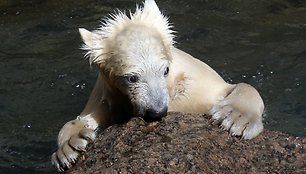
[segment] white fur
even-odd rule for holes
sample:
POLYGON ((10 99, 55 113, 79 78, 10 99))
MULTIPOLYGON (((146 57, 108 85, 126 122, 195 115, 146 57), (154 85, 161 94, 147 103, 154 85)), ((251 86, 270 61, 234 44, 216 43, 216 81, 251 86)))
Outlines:
POLYGON ((137 7, 135 13, 130 13, 130 17, 120 11, 105 19, 100 28, 92 32, 79 28, 80 33, 85 44, 83 48, 89 58, 90 64, 97 64, 100 71, 97 81, 86 106, 80 116, 64 125, 58 136, 58 149, 52 156, 52 164, 61 171, 72 166, 81 151, 85 151, 87 144, 95 138, 95 130, 98 126, 104 128, 127 116, 131 117, 137 114, 145 116, 153 111, 153 116, 164 114, 168 111, 209 114, 216 123, 220 123, 220 127, 228 131, 233 135, 241 136, 245 139, 251 139, 257 136, 263 130, 262 115, 264 108, 264 104, 258 92, 252 86, 242 83, 236 85, 228 84, 209 66, 188 54, 178 49, 173 47, 173 33, 167 19, 159 10, 154 0, 146 0, 143 8, 137 7), (139 78, 138 82, 128 83, 127 78, 135 75, 139 78), (168 67, 169 69, 168 75, 163 74, 168 67))
MULTIPOLYGON (((163 41, 166 46, 171 47, 174 42, 173 38, 174 38, 172 27, 168 22, 168 18, 161 14, 154 0, 146 0, 143 8, 136 6, 136 10, 134 14, 130 12, 129 17, 123 12, 119 11, 116 13, 112 14, 107 18, 102 21, 101 27, 94 31, 93 31, 91 36, 87 34, 90 38, 85 39, 85 45, 83 45, 82 49, 87 51, 86 55, 90 56, 89 57, 90 64, 95 63, 100 64, 104 62, 112 53, 112 49, 110 48, 114 39, 122 30, 128 26, 135 25, 140 25, 155 29, 160 35, 163 41)), ((80 29, 80 33, 86 34, 84 29, 80 29)))

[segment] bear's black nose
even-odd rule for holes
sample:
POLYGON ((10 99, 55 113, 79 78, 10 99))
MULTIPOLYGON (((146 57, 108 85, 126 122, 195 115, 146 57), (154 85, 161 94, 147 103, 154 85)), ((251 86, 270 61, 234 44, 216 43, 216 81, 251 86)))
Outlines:
POLYGON ((146 117, 155 118, 161 118, 167 115, 168 107, 167 106, 163 107, 163 108, 159 110, 150 108, 146 110, 146 117))

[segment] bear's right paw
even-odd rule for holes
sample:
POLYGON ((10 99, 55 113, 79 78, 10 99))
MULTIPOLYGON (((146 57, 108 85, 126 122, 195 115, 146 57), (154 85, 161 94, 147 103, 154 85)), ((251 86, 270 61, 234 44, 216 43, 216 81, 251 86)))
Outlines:
POLYGON ((252 139, 258 135, 263 130, 263 126, 260 115, 252 115, 242 114, 239 110, 235 109, 230 105, 221 106, 220 105, 215 105, 211 110, 212 118, 216 124, 220 124, 220 127, 224 130, 228 130, 231 135, 236 136, 241 136, 245 139, 252 139))
POLYGON ((70 139, 64 142, 63 145, 59 147, 57 151, 52 154, 51 159, 52 164, 57 170, 61 172, 72 167, 72 166, 77 160, 81 152, 85 152, 86 150, 86 146, 95 139, 95 135, 96 136, 94 131, 90 129, 82 129, 79 133, 74 135, 70 137, 70 139))
POLYGON ((247 84, 239 83, 234 88, 232 92, 227 96, 213 105, 209 112, 212 116, 212 118, 215 122, 219 123, 222 128, 229 131, 232 135, 237 136, 241 136, 245 139, 252 139, 256 137, 260 133, 263 131, 263 127, 262 118, 264 108, 264 104, 259 94, 255 88, 247 84))

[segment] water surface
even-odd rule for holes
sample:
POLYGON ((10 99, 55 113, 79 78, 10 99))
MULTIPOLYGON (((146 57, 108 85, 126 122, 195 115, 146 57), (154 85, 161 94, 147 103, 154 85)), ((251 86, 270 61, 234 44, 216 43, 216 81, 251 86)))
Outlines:
MULTIPOLYGON (((84 27, 90 30, 95 29, 99 24, 100 18, 117 9, 134 9, 136 2, 141 3, 141 1, 120 1, 108 0, 102 1, 86 0, 79 2, 71 0, 59 1, 53 0, 45 1, 41 0, 23 1, 8 0, 0 2, 0 75, 0 173, 54 173, 50 165, 50 156, 56 149, 56 137, 63 124, 80 113, 85 104, 96 79, 97 73, 95 68, 90 68, 87 60, 83 60, 83 52, 79 50, 81 43, 77 28, 84 27)), ((217 0, 213 1, 207 0, 168 0, 166 1, 157 1, 162 11, 169 16, 178 32, 177 46, 206 62, 220 73, 225 80, 232 83, 243 82, 250 83, 259 90, 266 104, 265 125, 267 129, 282 131, 297 136, 306 136, 306 87, 305 83, 306 75, 306 1, 280 0, 269 1, 259 0, 255 1, 247 0, 217 0)))

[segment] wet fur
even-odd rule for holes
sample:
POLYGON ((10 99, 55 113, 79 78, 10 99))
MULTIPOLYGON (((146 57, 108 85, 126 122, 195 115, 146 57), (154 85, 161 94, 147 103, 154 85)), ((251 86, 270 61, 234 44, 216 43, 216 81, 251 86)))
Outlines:
POLYGON ((252 86, 243 83, 235 84, 228 84, 209 66, 188 54, 174 47, 173 33, 166 17, 161 13, 153 0, 146 0, 143 8, 137 7, 136 12, 128 15, 118 12, 105 19, 101 27, 93 32, 89 32, 85 29, 80 29, 80 33, 85 44, 83 48, 87 53, 90 63, 98 66, 100 71, 97 81, 85 109, 77 118, 65 124, 58 135, 58 149, 52 156, 52 164, 60 171, 70 168, 76 161, 81 151, 85 151, 87 144, 95 138, 94 130, 98 127, 105 128, 110 125, 126 121, 133 116, 146 116, 147 110, 154 108, 157 114, 165 105, 171 111, 181 112, 210 114, 215 122, 220 124, 223 129, 227 130, 233 135, 241 136, 246 139, 251 139, 257 136, 263 129, 262 116, 264 105, 259 93, 252 86), (137 75, 139 82, 131 83, 126 80, 132 75, 137 75), (167 67, 169 67, 169 73, 166 73, 167 67))

